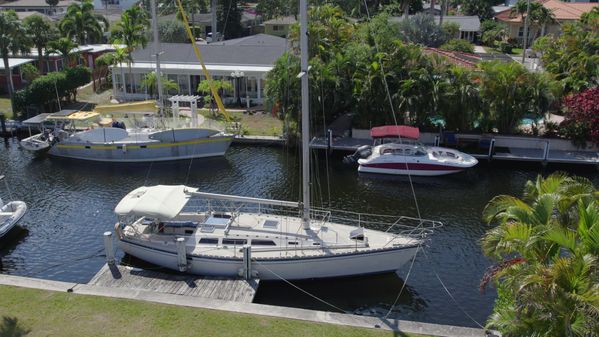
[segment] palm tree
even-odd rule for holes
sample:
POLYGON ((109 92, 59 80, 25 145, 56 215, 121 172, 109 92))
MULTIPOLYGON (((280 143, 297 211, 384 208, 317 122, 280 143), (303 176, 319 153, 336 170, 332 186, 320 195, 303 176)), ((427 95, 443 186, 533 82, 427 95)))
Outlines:
MULTIPOLYGON (((514 5, 511 10, 511 16, 516 16, 521 15, 521 23, 524 28, 527 14, 533 17, 533 13, 537 12, 543 5, 539 3, 530 0, 530 9, 528 6, 527 0, 518 0, 514 5)), ((528 36, 523 36, 523 42, 526 37, 528 43, 528 36)), ((530 32, 527 32, 527 35, 530 35, 530 32)))
POLYGON ((123 69, 123 63, 128 62, 129 53, 128 55, 125 48, 116 48, 114 52, 104 54, 97 59, 96 60, 96 65, 99 67, 107 67, 111 65, 116 66, 118 65, 120 70, 121 86, 121 90, 125 93, 125 81, 123 69))
POLYGON ((130 79, 131 77, 131 63, 133 62, 132 53, 137 46, 145 47, 147 43, 147 39, 145 31, 148 23, 148 19, 146 13, 138 7, 132 7, 121 14, 121 19, 117 24, 114 41, 115 43, 125 45, 124 51, 127 53, 126 61, 129 69, 130 79))
POLYGON ((80 44, 93 43, 101 40, 102 38, 103 32, 107 30, 109 24, 105 17, 99 14, 94 13, 94 6, 92 0, 85 0, 80 4, 73 4, 68 7, 66 14, 59 24, 60 30, 70 38, 74 39, 80 44))
POLYGON ((43 50, 46 49, 49 42, 54 39, 55 35, 54 27, 51 22, 39 15, 32 15, 24 19, 25 31, 37 49, 38 53, 38 67, 40 75, 44 73, 44 59, 43 50))
MULTIPOLYGON (((141 82, 142 86, 146 87, 149 92, 149 95, 153 97, 157 92, 156 87, 157 89, 157 83, 156 72, 152 71, 144 76, 141 82)), ((179 86, 177 82, 167 79, 168 78, 161 73, 161 84, 164 91, 169 92, 175 92, 179 90, 179 86)))
POLYGON ((72 62, 78 54, 78 52, 74 51, 78 46, 73 41, 66 37, 62 37, 57 40, 50 41, 48 44, 48 47, 46 51, 46 54, 56 53, 61 55, 63 57, 64 63, 65 68, 69 68, 72 62))
POLYGON ((599 253, 599 207, 593 185, 587 179, 568 176, 557 172, 544 179, 540 176, 534 181, 527 182, 523 199, 502 195, 492 199, 483 212, 483 220, 488 223, 498 223, 497 227, 490 229, 483 238, 482 245, 485 254, 498 260, 499 264, 491 268, 481 283, 481 290, 493 278, 498 285, 499 298, 487 325, 498 329, 506 336, 534 335, 561 336, 583 336, 590 335, 599 328, 599 283, 597 283, 599 268, 597 257, 599 253))
POLYGON ((555 17, 553 13, 553 10, 543 6, 538 7, 531 15, 533 21, 540 25, 541 29, 540 36, 545 36, 547 24, 556 23, 555 17))
POLYGON ((31 43, 27 36, 25 29, 14 11, 2 11, 0 14, 0 55, 2 56, 5 73, 5 77, 7 82, 7 90, 10 97, 13 111, 15 111, 15 108, 13 98, 14 87, 13 85, 11 69, 9 65, 9 56, 13 54, 29 52, 29 50, 31 43))

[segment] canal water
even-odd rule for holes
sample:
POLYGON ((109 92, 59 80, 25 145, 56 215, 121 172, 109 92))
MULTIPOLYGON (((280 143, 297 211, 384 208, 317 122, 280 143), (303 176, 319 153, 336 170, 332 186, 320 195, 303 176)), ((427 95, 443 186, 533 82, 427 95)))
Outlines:
MULTIPOLYGON (((0 195, 4 200, 19 199, 28 203, 29 210, 16 231, 0 243, 1 273, 75 282, 88 282, 104 263, 102 233, 112 229, 116 219, 112 211, 120 199, 131 190, 142 185, 165 184, 186 184, 210 192, 287 200, 299 200, 299 170, 297 149, 270 147, 233 146, 225 157, 179 162, 144 164, 106 164, 50 158, 34 158, 19 148, 17 142, 12 140, 5 146, 0 144, 0 174, 5 174, 9 188, 0 181, 0 195)), ((442 221, 444 226, 435 232, 424 252, 420 252, 408 277, 407 266, 396 275, 392 274, 345 279, 294 282, 300 290, 282 282, 262 282, 255 300, 261 303, 327 310, 335 310, 303 292, 307 292, 348 312, 370 315, 385 315, 394 302, 405 280, 406 286, 391 316, 409 320, 468 326, 477 326, 466 314, 482 324, 490 313, 496 293, 492 288, 480 294, 479 282, 490 261, 481 254, 479 240, 488 227, 481 223, 481 212, 487 201, 497 194, 519 195, 525 182, 540 173, 550 173, 538 164, 523 166, 511 164, 482 163, 473 169, 458 175, 434 178, 414 178, 414 188, 421 214, 425 218, 442 221)), ((404 177, 361 175, 353 168, 344 166, 339 155, 326 158, 323 152, 314 155, 313 187, 315 203, 333 208, 361 212, 416 216, 416 209, 408 179, 404 177)), ((570 172, 589 177, 597 183, 597 176, 594 170, 570 172)))

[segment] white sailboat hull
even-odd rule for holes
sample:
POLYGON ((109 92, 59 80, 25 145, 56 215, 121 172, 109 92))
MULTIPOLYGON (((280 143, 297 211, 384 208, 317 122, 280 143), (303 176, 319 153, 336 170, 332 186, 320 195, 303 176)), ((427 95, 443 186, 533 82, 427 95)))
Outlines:
MULTIPOLYGON (((343 277, 389 272, 396 271, 413 258, 417 249, 417 245, 406 247, 394 247, 387 249, 383 249, 350 253, 333 254, 322 256, 317 256, 253 259, 252 270, 257 273, 257 277, 263 280, 292 280, 343 277)), ((200 275, 226 277, 234 278, 239 277, 243 266, 242 256, 235 258, 230 258, 202 255, 188 255, 188 273, 200 275)), ((177 256, 176 252, 149 247, 124 240, 120 240, 120 247, 124 252, 156 265, 170 269, 178 270, 177 256)))

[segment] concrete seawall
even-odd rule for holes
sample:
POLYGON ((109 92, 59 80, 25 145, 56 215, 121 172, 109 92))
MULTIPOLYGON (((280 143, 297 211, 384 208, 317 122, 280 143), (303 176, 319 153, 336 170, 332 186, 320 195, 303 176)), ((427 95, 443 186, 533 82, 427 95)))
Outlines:
POLYGON ((364 316, 276 306, 251 303, 243 303, 213 299, 203 299, 199 302, 197 297, 168 294, 149 291, 102 287, 94 285, 55 281, 7 275, 0 275, 0 285, 4 285, 27 288, 106 297, 136 300, 158 303, 225 311, 315 322, 348 326, 352 327, 380 329, 398 332, 419 334, 444 337, 480 337, 487 336, 483 330, 479 329, 417 322, 364 316))

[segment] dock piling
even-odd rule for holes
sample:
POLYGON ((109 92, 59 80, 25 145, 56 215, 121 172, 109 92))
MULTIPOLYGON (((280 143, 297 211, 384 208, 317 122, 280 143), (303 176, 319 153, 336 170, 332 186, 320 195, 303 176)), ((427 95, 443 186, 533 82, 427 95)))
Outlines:
POLYGON ((178 267, 179 271, 184 272, 186 272, 188 268, 187 261, 186 249, 185 242, 185 238, 180 237, 176 239, 177 255, 178 267))
POLYGON ((243 275, 244 279, 249 280, 252 278, 251 254, 251 246, 249 245, 244 245, 242 249, 243 253, 243 275))
POLYGON ((112 233, 113 232, 108 231, 104 233, 104 244, 106 256, 106 261, 108 265, 114 265, 115 263, 115 254, 113 246, 112 233))
POLYGON ((488 160, 490 161, 492 159, 495 146, 495 138, 492 138, 489 145, 488 160))
POLYGON ((2 136, 6 139, 8 138, 8 134, 6 128, 6 118, 4 114, 5 113, 0 113, 0 130, 2 134, 2 136))

